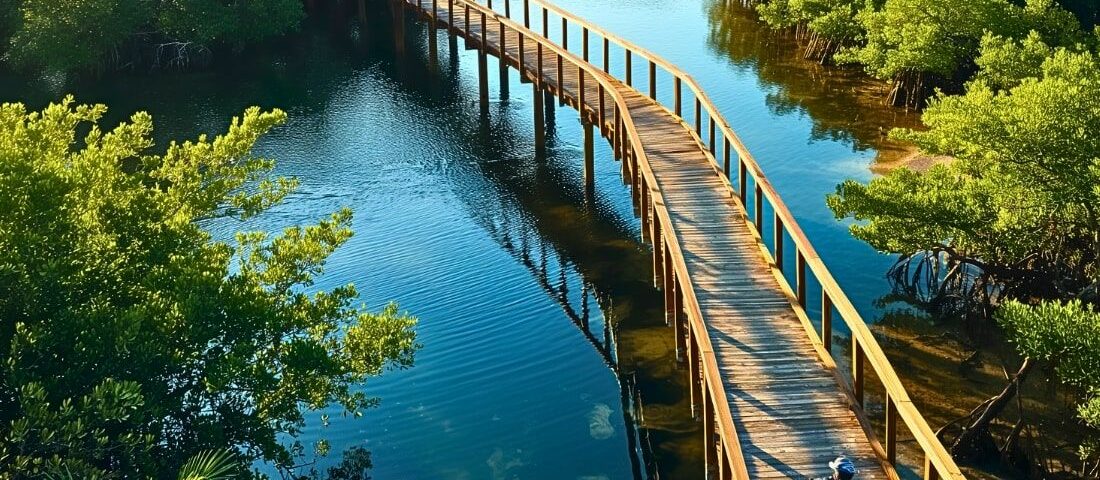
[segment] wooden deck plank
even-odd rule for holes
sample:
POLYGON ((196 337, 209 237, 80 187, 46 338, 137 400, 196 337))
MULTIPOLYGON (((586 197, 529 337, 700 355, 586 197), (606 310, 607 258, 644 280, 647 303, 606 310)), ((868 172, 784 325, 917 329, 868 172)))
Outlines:
MULTIPOLYGON (((723 380, 750 476, 754 478, 808 478, 828 474, 827 462, 843 453, 860 467, 860 478, 888 478, 835 377, 823 364, 759 249, 758 240, 738 199, 732 196, 708 151, 690 127, 640 91, 645 78, 635 78, 634 87, 608 76, 616 91, 624 98, 640 140, 678 238, 723 380)), ((564 56, 560 73, 558 55, 548 48, 542 48, 542 72, 539 76, 538 33, 506 29, 503 53, 511 67, 522 65, 524 78, 533 79, 575 107, 581 97, 579 59, 564 56), (526 35, 522 55, 519 49, 519 35, 526 35)), ((501 56, 500 22, 490 16, 483 30, 480 15, 473 15, 469 32, 459 32, 477 44, 485 38, 487 52, 501 56)), ((583 108, 590 119, 599 118, 599 84, 590 77, 585 79, 583 108)), ((613 103, 609 95, 604 96, 606 125, 612 126, 613 103)), ((447 1, 438 3, 439 18, 448 20, 447 1)), ((431 2, 411 0, 413 5, 430 12, 431 2)), ((458 9, 454 27, 460 30, 466 26, 458 9)), ((593 44, 592 54, 598 56, 599 45, 593 44)), ((541 21, 532 17, 533 28, 541 21)))

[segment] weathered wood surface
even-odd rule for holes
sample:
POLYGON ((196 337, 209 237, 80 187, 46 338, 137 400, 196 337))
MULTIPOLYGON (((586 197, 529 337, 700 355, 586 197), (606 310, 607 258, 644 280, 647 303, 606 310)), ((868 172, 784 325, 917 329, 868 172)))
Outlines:
MULTIPOLYGON (((753 478, 809 478, 829 475, 828 461, 845 454, 857 464, 860 478, 889 478, 895 475, 876 453, 833 369, 824 364, 773 272, 774 266, 763 253, 742 205, 715 167, 708 150, 688 125, 634 87, 607 76, 626 102, 648 161, 648 166, 633 167, 624 160, 624 176, 637 185, 637 168, 648 168, 652 173, 675 231, 718 364, 749 476, 753 478)), ((519 68, 522 75, 581 111, 588 121, 601 124, 604 135, 613 135, 612 101, 607 94, 600 100, 600 84, 590 79, 583 85, 583 105, 579 58, 564 58, 543 47, 540 63, 537 42, 525 41, 522 56, 519 47, 521 35, 538 35, 542 19, 532 19, 531 31, 523 32, 502 26, 494 17, 471 14, 467 28, 463 9, 454 12, 455 24, 450 25, 449 1, 441 0, 434 6, 438 24, 473 42, 471 46, 479 49, 483 38, 486 51, 519 68)), ((420 14, 430 18, 433 7, 431 0, 409 0, 420 14)), ((642 202, 643 230, 647 230, 646 215, 653 206, 636 191, 635 200, 642 202)))

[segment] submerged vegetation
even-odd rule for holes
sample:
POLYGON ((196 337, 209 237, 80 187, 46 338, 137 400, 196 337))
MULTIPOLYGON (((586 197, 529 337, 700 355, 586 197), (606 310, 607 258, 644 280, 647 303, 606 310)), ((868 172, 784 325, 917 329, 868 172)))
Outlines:
MULTIPOLYGON (((228 449, 232 454, 236 479, 246 476, 254 461, 268 462, 296 479, 302 457, 328 451, 324 441, 304 446, 295 441, 305 423, 305 411, 335 404, 355 417, 378 401, 359 390, 362 382, 389 367, 409 366, 416 346, 412 319, 392 305, 374 313, 359 304, 352 284, 318 292, 311 286, 331 253, 350 238, 351 211, 341 210, 313 226, 288 228, 279 235, 246 231, 229 240, 215 238, 207 228, 212 222, 252 219, 282 201, 296 185, 293 180, 271 176, 273 161, 251 154, 255 142, 286 119, 284 112, 248 109, 220 136, 170 144, 162 154, 153 152, 151 116, 140 112, 107 132, 99 123, 106 110, 104 106, 76 105, 71 98, 34 113, 19 103, 0 106, 0 249, 0 397, 0 478, 163 478, 228 449)), ((341 474, 370 463, 362 452, 350 452, 341 474)))

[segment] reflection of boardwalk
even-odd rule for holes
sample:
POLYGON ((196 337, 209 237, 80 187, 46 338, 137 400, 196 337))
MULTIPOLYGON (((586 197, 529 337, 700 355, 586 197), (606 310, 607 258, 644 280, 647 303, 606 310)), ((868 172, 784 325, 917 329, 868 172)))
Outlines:
MULTIPOLYGON (((894 478, 899 420, 913 433, 926 461, 925 476, 962 477, 913 406, 875 341, 753 161, 693 81, 669 63, 545 3, 532 11, 533 0, 498 0, 498 10, 466 0, 400 0, 415 8, 420 16, 465 38, 478 52, 479 85, 484 109, 487 102, 487 53, 520 70, 522 78, 535 84, 536 145, 543 145, 543 90, 578 109, 585 127, 585 177, 591 183, 593 130, 598 129, 612 144, 641 215, 643 236, 653 241, 655 277, 665 292, 666 311, 691 375, 693 400, 704 423, 704 449, 708 467, 721 478, 804 478, 828 474, 827 462, 841 453, 852 458, 861 470, 860 478, 894 478), (851 387, 841 381, 830 353, 832 305, 853 331, 854 377, 851 387), (869 363, 887 394, 884 445, 879 444, 863 411, 864 363, 869 363), (818 338, 805 311, 807 268, 823 286, 824 334, 818 338), (657 102, 658 66, 672 75, 675 97, 672 109, 657 102), (785 234, 793 239, 796 276, 793 290, 783 275, 785 234), (609 73, 609 48, 612 42, 624 49, 625 79, 609 73), (648 69, 646 93, 634 87, 632 59, 642 59, 648 69), (773 256, 763 241, 765 199, 774 216, 773 256), (681 115, 684 83, 694 96, 694 130, 681 115), (550 40, 550 13, 561 20, 561 34, 550 40), (736 151, 737 187, 731 186, 731 148, 736 151), (589 61, 597 52, 603 61, 602 69, 589 61), (745 204, 752 199, 755 213, 751 220, 745 204), (714 156, 720 149, 725 163, 719 167, 714 156), (514 16, 510 12, 513 3, 523 3, 514 16), (592 31, 601 42, 590 45, 592 31), (568 48, 572 21, 573 49, 568 48), (703 110, 709 123, 704 129, 703 110)), ((566 303, 562 306, 583 324, 587 320, 566 303)), ((544 274, 538 276, 553 295, 554 286, 544 274)))
POLYGON ((486 201, 479 205, 474 217, 498 244, 527 269, 546 294, 555 301, 614 373, 619 381, 621 404, 627 436, 629 453, 635 478, 654 478, 654 473, 647 437, 635 427, 640 423, 635 417, 641 412, 634 380, 631 375, 620 370, 616 353, 615 331, 609 318, 601 315, 593 325, 592 308, 599 308, 600 298, 599 293, 550 241, 542 236, 534 225, 518 210, 510 207, 501 197, 498 206, 486 201), (570 286, 571 281, 580 287, 570 286))

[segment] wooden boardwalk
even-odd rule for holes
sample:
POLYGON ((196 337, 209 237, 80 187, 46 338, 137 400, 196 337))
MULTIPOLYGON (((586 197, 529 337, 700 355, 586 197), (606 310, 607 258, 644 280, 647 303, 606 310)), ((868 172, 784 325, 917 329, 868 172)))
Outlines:
MULTIPOLYGON (((670 70, 675 80, 675 101, 671 108, 656 102, 656 69, 667 62, 545 3, 534 7, 526 0, 512 13, 514 0, 494 8, 467 0, 398 0, 436 27, 466 39, 468 47, 479 49, 479 81, 483 104, 488 99, 486 55, 497 56, 534 86, 537 149, 544 141, 542 113, 545 91, 579 110, 585 127, 585 177, 591 182, 593 130, 607 138, 623 165, 623 180, 633 186, 633 198, 642 222, 643 238, 653 243, 655 280, 665 293, 667 317, 691 375, 693 405, 704 423, 704 442, 709 474, 719 478, 810 478, 830 475, 829 461, 843 454, 859 467, 859 478, 896 478, 898 418, 908 427, 924 460, 924 478, 963 478, 910 402, 884 356, 756 165, 694 82, 677 70, 670 70), (885 441, 881 443, 864 414, 864 362, 870 363, 885 390, 885 441), (847 382, 831 358, 831 320, 834 307, 853 330, 853 380, 847 382), (622 80, 608 73, 610 45, 623 46, 626 66, 639 59, 649 68, 647 91, 639 90, 628 73, 622 80), (824 331, 818 336, 805 311, 807 267, 823 285, 824 331), (785 233, 793 240, 797 274, 793 289, 782 273, 785 233), (766 248, 761 229, 766 200, 772 209, 776 247, 766 248), (684 119, 681 90, 685 82, 695 91, 694 126, 684 119), (550 40, 551 14, 561 19, 561 36, 550 40), (568 38, 569 25, 581 26, 582 38, 568 38), (755 218, 746 209, 751 184, 755 218), (590 46, 590 31, 599 33, 600 44, 590 46), (737 171, 731 169, 731 148, 735 155, 737 171), (591 64, 590 57, 599 57, 604 65, 591 64), (715 141, 716 125, 721 128, 721 140, 715 141)), ((436 49, 434 27, 429 42, 436 49)))

